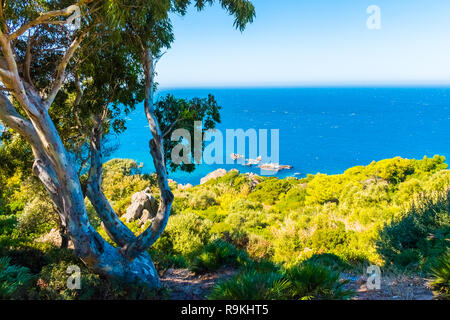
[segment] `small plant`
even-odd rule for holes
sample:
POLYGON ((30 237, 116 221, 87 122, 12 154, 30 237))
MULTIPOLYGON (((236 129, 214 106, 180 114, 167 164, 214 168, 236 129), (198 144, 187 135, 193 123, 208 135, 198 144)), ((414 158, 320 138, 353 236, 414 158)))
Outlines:
POLYGON ((29 290, 33 284, 33 276, 28 268, 20 266, 15 265, 11 265, 11 259, 8 257, 2 257, 0 260, 0 299, 21 299, 26 298, 29 290))
POLYGON ((303 264, 283 271, 278 270, 273 264, 271 268, 257 268, 257 264, 252 264, 255 269, 247 268, 241 273, 231 279, 220 282, 213 290, 209 297, 210 299, 241 300, 298 300, 323 299, 329 300, 336 299, 350 299, 353 295, 353 291, 345 289, 345 285, 349 282, 339 280, 339 273, 334 272, 323 266, 317 265, 310 263, 303 264))
POLYGON ((438 261, 435 266, 431 268, 432 278, 430 282, 433 292, 437 299, 444 300, 450 300, 450 250, 447 251, 438 261))
POLYGON ((201 253, 196 256, 190 266, 190 270, 196 273, 201 273, 211 271, 216 271, 221 267, 225 265, 233 266, 237 266, 248 259, 247 255, 243 252, 239 250, 231 244, 220 239, 218 239, 211 243, 206 246, 201 253))
POLYGON ((287 280, 283 278, 282 274, 273 272, 268 273, 251 272, 245 272, 236 276, 231 279, 220 282, 213 290, 209 298, 213 300, 275 300, 282 299, 289 288, 289 284, 287 280))
POLYGON ((349 280, 343 281, 339 280, 339 273, 331 271, 331 270, 323 266, 311 263, 303 263, 302 265, 293 267, 285 271, 285 278, 290 282, 290 298, 295 299, 307 300, 314 299, 339 300, 348 299, 353 296, 353 292, 345 289, 345 284, 347 284, 349 280))
POLYGON ((352 268, 352 266, 343 260, 339 257, 333 254, 329 253, 325 253, 321 254, 314 254, 311 258, 307 259, 304 263, 312 263, 314 264, 323 266, 328 268, 334 271, 341 271, 348 270, 352 268))

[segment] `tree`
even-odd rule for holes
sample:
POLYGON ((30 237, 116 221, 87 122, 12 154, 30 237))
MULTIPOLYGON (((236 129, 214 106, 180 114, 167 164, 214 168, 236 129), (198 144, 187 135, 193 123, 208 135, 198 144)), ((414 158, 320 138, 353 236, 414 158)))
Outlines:
MULTIPOLYGON (((147 250, 154 244, 164 230, 170 213, 173 196, 168 184, 164 142, 164 134, 155 111, 154 98, 154 68, 162 50, 170 47, 173 37, 169 13, 174 12, 185 15, 187 7, 193 2, 199 11, 207 4, 212 4, 214 0, 139 0, 84 0, 77 2, 66 0, 45 0, 11 1, 3 0, 0 4, 0 80, 3 85, 0 94, 0 119, 3 124, 17 132, 30 144, 34 158, 33 172, 40 179, 58 210, 61 220, 74 244, 76 255, 90 268, 101 275, 118 278, 130 282, 140 281, 152 287, 160 287, 158 275, 147 250), (132 63, 139 61, 142 68, 142 87, 145 110, 151 131, 150 150, 156 170, 161 197, 158 213, 150 227, 137 237, 124 225, 114 211, 101 190, 103 124, 109 111, 110 100, 106 96, 100 101, 96 101, 98 91, 89 105, 89 76, 80 84, 76 54, 89 46, 89 41, 100 42, 105 39, 124 53, 121 57, 132 63), (84 95, 90 121, 90 167, 86 187, 86 193, 102 221, 106 230, 118 247, 109 245, 90 224, 85 208, 83 190, 76 164, 68 149, 70 142, 64 143, 58 130, 64 127, 52 120, 50 110, 64 92, 69 93, 71 84, 78 94, 74 100, 74 105, 79 105, 84 95), (82 10, 82 27, 78 30, 66 25, 66 19, 75 13, 80 6, 82 10), (33 50, 36 45, 39 51, 33 50), (84 82, 84 90, 80 90, 84 82)), ((247 0, 220 0, 222 7, 235 17, 235 26, 241 30, 254 18, 254 6, 247 0)), ((134 100, 140 98, 139 89, 131 91, 134 100)), ((120 93, 114 92, 113 99, 121 104, 120 93)), ((91 89, 100 89, 95 84, 91 89)), ((111 93, 109 88, 103 94, 111 93)))

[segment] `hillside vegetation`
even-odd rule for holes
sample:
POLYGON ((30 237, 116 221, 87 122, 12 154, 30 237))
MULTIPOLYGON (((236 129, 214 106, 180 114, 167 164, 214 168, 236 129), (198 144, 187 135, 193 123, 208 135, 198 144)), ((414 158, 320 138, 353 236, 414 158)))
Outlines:
MULTIPOLYGON (((197 273, 211 272, 226 266, 239 270, 233 278, 221 282, 210 292, 210 298, 243 299, 349 299, 353 293, 345 288, 345 282, 339 279, 339 272, 358 269, 360 273, 364 265, 377 264, 384 270, 401 270, 433 278, 437 297, 448 298, 448 258, 450 231, 449 198, 450 174, 443 156, 416 160, 394 158, 351 168, 339 175, 316 174, 300 179, 251 176, 234 171, 229 172, 223 177, 190 188, 172 183, 175 200, 166 231, 150 251, 160 272, 168 268, 188 268, 197 273)), ((164 292, 148 292, 144 289, 111 283, 83 269, 83 290, 75 292, 65 288, 66 269, 69 264, 83 265, 74 257, 70 249, 59 249, 56 245, 40 240, 45 234, 58 227, 57 215, 39 184, 30 176, 19 170, 13 172, 2 169, 0 182, 2 193, 0 199, 0 255, 6 257, 1 263, 0 278, 5 277, 6 289, 0 288, 0 297, 84 299, 91 298, 164 298, 164 292)), ((131 202, 131 196, 149 186, 158 201, 158 191, 154 175, 142 175, 137 164, 131 160, 114 159, 106 163, 103 182, 104 192, 118 214, 123 215, 131 202)), ((91 222, 107 238, 94 211, 86 199, 91 222)), ((136 222, 130 222, 129 226, 137 235, 144 229, 136 222)))

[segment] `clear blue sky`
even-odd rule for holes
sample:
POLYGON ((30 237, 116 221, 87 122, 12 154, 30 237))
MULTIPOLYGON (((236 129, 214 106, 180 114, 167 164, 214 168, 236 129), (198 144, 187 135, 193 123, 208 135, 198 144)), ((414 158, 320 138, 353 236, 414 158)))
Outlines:
POLYGON ((193 7, 185 17, 173 16, 176 40, 172 47, 161 60, 157 68, 160 87, 273 86, 370 84, 450 84, 450 1, 446 0, 284 0, 254 0, 256 11, 256 20, 242 34, 233 28, 233 19, 217 5, 198 13, 193 7), (369 5, 378 5, 381 9, 381 30, 370 30, 365 26, 369 15, 365 12, 369 5))

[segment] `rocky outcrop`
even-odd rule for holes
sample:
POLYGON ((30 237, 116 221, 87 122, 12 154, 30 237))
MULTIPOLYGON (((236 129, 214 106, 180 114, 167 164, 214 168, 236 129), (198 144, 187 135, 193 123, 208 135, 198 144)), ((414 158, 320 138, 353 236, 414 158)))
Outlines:
MULTIPOLYGON (((37 239, 36 238, 36 242, 53 244, 55 246, 61 247, 63 239, 61 235, 61 231, 55 228, 48 233, 43 235, 37 239)), ((75 248, 74 247, 72 241, 69 240, 68 243, 67 247, 71 249, 75 248)))
POLYGON ((225 169, 218 169, 208 174, 208 175, 201 179, 200 184, 203 184, 212 179, 216 179, 225 176, 227 172, 225 169))
POLYGON ((156 201, 152 195, 151 190, 148 188, 143 191, 136 193, 132 196, 131 203, 126 212, 125 217, 127 223, 134 221, 139 219, 142 224, 151 219, 155 217, 157 212, 157 206, 156 201))
POLYGON ((192 188, 193 186, 193 185, 189 183, 185 185, 181 184, 179 184, 177 188, 180 190, 186 190, 192 188))
POLYGON ((246 173, 247 177, 249 178, 250 184, 251 189, 253 189, 260 183, 259 176, 253 173, 246 173))

